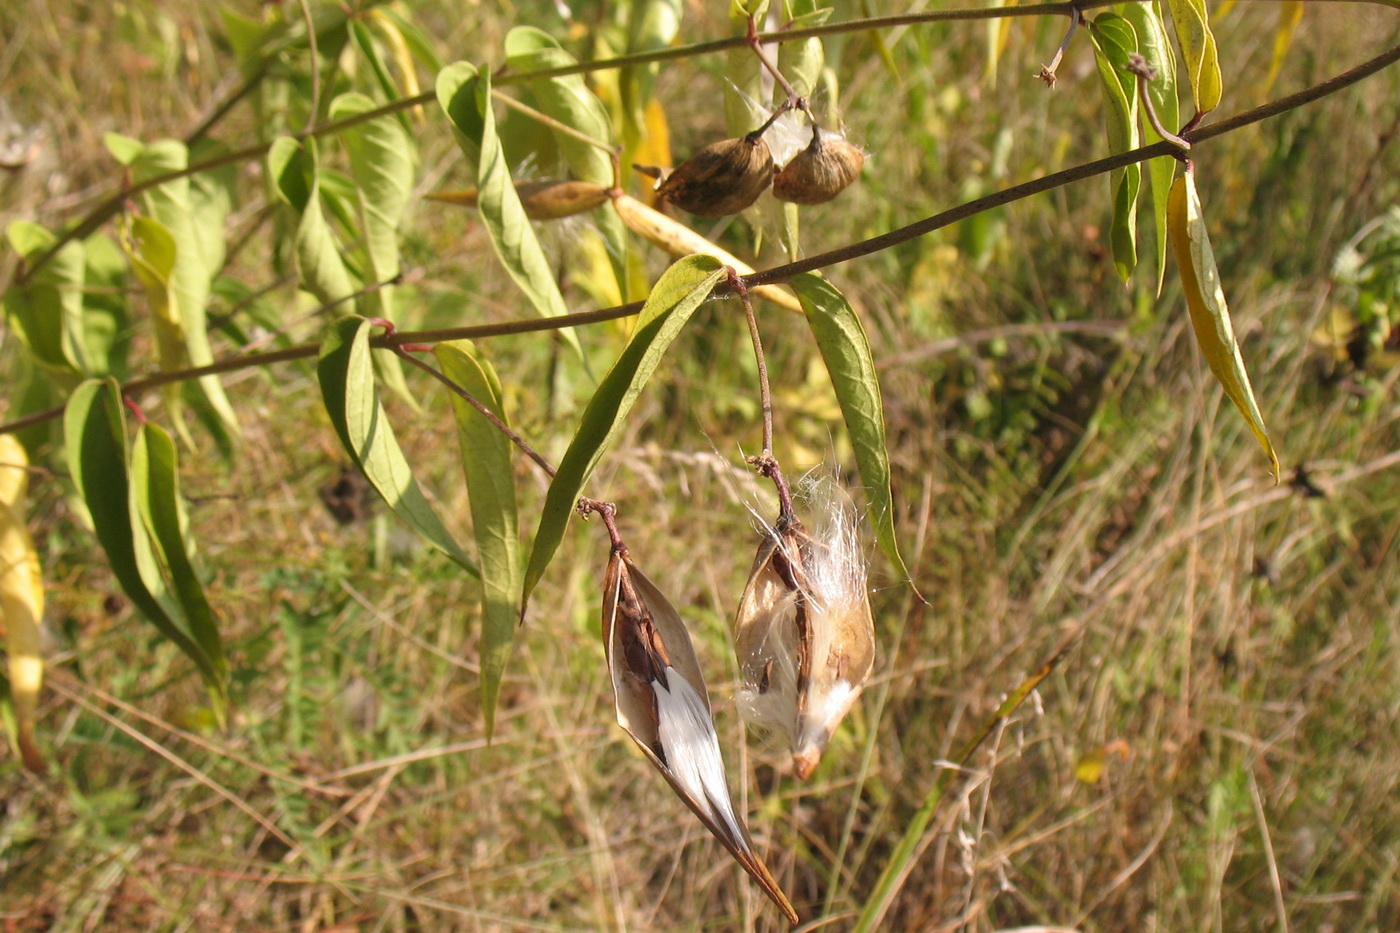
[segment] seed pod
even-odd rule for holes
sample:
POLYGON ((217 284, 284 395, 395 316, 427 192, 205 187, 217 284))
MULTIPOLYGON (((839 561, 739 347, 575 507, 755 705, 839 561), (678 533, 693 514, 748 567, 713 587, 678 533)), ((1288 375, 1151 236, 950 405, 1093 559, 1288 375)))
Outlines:
POLYGON ((804 205, 820 204, 831 200, 847 187, 860 175, 865 159, 864 153, 839 135, 821 129, 814 125, 810 145, 790 161, 773 179, 773 193, 777 199, 804 205))
MULTIPOLYGON (((608 200, 609 188, 583 181, 541 181, 517 181, 515 186, 526 214, 531 220, 554 220, 586 212, 600 206, 608 200)), ((478 204, 478 193, 476 188, 462 191, 444 192, 426 195, 426 199, 474 207, 478 204)))
POLYGON ((738 213, 751 205, 767 188, 773 176, 773 161, 768 145, 755 133, 743 137, 723 140, 705 147, 675 168, 657 189, 658 195, 690 213, 706 217, 718 217, 738 213))
POLYGON ((804 779, 814 771, 832 735, 858 697, 873 668, 875 642, 864 562, 859 553, 854 507, 834 483, 826 481, 816 489, 820 516, 816 534, 809 533, 795 516, 782 517, 768 530, 759 548, 735 620, 735 644, 744 683, 738 694, 739 713, 752 725, 785 741, 791 750, 795 774, 804 779))
POLYGON ((626 548, 614 548, 605 576, 602 621, 604 641, 619 722, 678 795, 793 923, 799 922, 797 914, 753 846, 745 824, 734 809, 701 670, 684 623, 668 600, 630 560, 626 548))

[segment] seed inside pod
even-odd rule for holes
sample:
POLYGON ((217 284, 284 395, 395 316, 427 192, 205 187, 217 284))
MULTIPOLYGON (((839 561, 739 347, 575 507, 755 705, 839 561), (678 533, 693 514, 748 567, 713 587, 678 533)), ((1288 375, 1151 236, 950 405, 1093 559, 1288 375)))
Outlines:
POLYGON ((693 214, 706 217, 719 217, 737 213, 752 205, 768 186, 773 176, 773 160, 768 146, 758 134, 750 134, 744 137, 723 140, 705 147, 683 162, 657 188, 658 196, 693 214))
POLYGON ((822 204, 834 198, 860 175, 865 159, 864 153, 839 135, 822 129, 814 125, 810 145, 796 156, 773 178, 773 195, 780 200, 806 205, 822 204))

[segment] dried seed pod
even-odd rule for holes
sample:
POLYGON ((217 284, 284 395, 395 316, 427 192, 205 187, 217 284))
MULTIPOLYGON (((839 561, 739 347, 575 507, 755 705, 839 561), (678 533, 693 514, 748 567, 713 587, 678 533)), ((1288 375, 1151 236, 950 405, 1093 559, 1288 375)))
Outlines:
POLYGON ((777 173, 773 182, 773 193, 777 199, 804 205, 820 204, 831 200, 847 187, 860 175, 865 159, 864 153, 839 135, 813 125, 811 143, 777 173))
POLYGON ((755 850, 744 822, 734 810, 704 680, 685 625, 669 601, 630 560, 626 548, 614 548, 605 576, 602 622, 606 654, 615 695, 616 718, 674 790, 793 923, 800 918, 755 850))
POLYGON ((751 205, 767 188, 773 176, 773 161, 769 148, 760 135, 752 133, 743 137, 723 140, 705 147, 675 168, 657 188, 658 195, 690 213, 706 217, 718 217, 738 213, 751 205))
MULTIPOLYGON (((526 214, 531 220, 556 220, 586 212, 604 204, 609 198, 609 188, 583 181, 538 181, 515 181, 515 186, 526 214)), ((443 192, 426 195, 426 199, 474 207, 478 204, 478 193, 476 188, 462 191, 443 192)))
POLYGON ((859 695, 873 668, 875 641, 864 562, 859 552, 854 505, 832 481, 823 481, 811 497, 820 515, 815 533, 809 533, 795 516, 782 517, 768 530, 758 550, 735 621, 735 645, 744 682, 738 697, 739 713, 753 726, 783 739, 792 750, 795 773, 805 780, 815 769, 832 735, 859 695))

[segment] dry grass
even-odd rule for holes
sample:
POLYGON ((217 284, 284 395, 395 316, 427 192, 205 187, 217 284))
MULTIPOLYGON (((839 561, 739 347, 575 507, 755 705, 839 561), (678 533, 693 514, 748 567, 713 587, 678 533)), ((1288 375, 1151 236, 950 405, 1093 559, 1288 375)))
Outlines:
MULTIPOLYGON (((1387 72, 1357 90, 1213 144, 1199 154, 1204 198, 1260 402, 1289 467, 1303 467, 1322 495, 1267 481, 1262 455, 1197 358, 1174 288, 1153 301, 1147 275, 1125 291, 1101 249, 1107 191, 1092 181, 986 218, 1003 235, 975 262, 973 232, 957 229, 831 273, 862 307, 883 373, 903 537, 925 610, 875 562, 881 658, 875 683, 809 784, 797 784, 737 723, 728 626, 755 544, 739 450, 757 445, 752 369, 740 320, 723 307, 703 310, 590 488, 618 501, 634 556, 686 612, 710 675, 720 729, 761 850, 813 928, 847 929, 949 754, 1057 643, 1075 636, 1068 659, 981 753, 931 826, 884 927, 893 930, 1391 930, 1400 927, 1400 413, 1394 369, 1355 374, 1314 347, 1311 335, 1348 296, 1327 279, 1340 243, 1400 195, 1393 130, 1400 77, 1387 72), (1053 329, 1063 319, 1123 322, 1110 336, 1053 329), (1076 779, 1076 767, 1095 754, 1105 762, 1096 784, 1076 779), (1007 337, 926 345, 1014 324, 1007 337)), ((9 930, 775 930, 777 916, 613 726, 595 605, 607 542, 598 526, 573 528, 521 631, 494 744, 485 745, 475 690, 474 587, 379 512, 342 529, 316 496, 341 461, 307 366, 230 378, 249 439, 234 471, 187 454, 185 488, 236 671, 236 715, 227 733, 202 732, 195 675, 118 597, 90 535, 74 523, 58 480, 38 485, 35 518, 59 645, 41 719, 55 768, 39 780, 0 760, 0 917, 9 930)), ((981 83, 981 27, 913 29, 896 46, 902 89, 855 37, 840 62, 845 120, 874 155, 863 186, 808 224, 811 250, 833 246, 1103 151, 1086 45, 1078 45, 1054 95, 1024 79, 1058 41, 1059 23, 1016 25, 996 88, 981 83), (994 165, 997 133, 1011 134, 1001 176, 994 165)), ((1 10, 4 95, 18 119, 47 127, 46 164, 8 182, 0 219, 66 220, 114 182, 100 134, 179 135, 195 123, 229 66, 213 14, 149 2, 109 8, 42 0, 31 17, 1 10), (186 42, 172 58, 150 52, 166 20, 186 42)), ((524 313, 499 272, 477 268, 485 242, 464 217, 422 205, 413 228, 425 317, 507 318, 524 313)), ((846 457, 841 425, 800 321, 770 313, 763 321, 779 398, 780 453, 796 466, 846 457)), ((519 424, 557 458, 588 384, 542 337, 492 343, 519 424)), ((1354 37, 1395 34, 1391 18, 1318 6, 1306 18, 1275 94, 1301 87, 1364 57, 1354 37)), ((411 462, 459 523, 467 516, 446 402, 420 384, 425 414, 396 410, 411 462)), ((1241 3, 1221 26, 1234 110, 1253 104, 1248 77, 1266 69, 1274 13, 1241 3)), ((494 50, 509 18, 488 4, 416 11, 450 60, 494 50)), ((422 134, 424 187, 462 179, 450 142, 436 125, 422 134)), ((254 239, 231 272, 253 287, 273 278, 266 241, 254 239)), ((672 65, 662 86, 677 125, 687 118, 683 78, 720 62, 672 65)), ((610 358, 616 329, 583 336, 598 361, 610 358)), ((544 485, 520 466, 527 524, 544 485)), ((549 4, 527 4, 518 17, 558 29, 549 4)), ((250 128, 235 112, 229 139, 250 128)))

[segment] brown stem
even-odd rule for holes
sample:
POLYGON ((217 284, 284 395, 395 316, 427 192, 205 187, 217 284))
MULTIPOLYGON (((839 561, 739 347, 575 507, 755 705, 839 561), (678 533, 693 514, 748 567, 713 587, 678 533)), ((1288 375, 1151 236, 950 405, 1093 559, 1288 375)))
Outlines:
POLYGON ((442 372, 418 358, 406 350, 403 344, 387 347, 402 359, 432 376, 478 411, 500 432, 514 444, 552 479, 558 473, 554 466, 512 429, 493 411, 464 388, 442 372))
POLYGON ((762 457, 772 459, 773 427, 773 406, 765 356, 763 351, 755 313, 746 287, 735 269, 728 267, 727 272, 730 287, 740 299, 744 309, 757 366, 762 417, 762 457))
POLYGON ((586 521, 590 514, 596 513, 602 518, 609 536, 613 552, 625 556, 629 551, 622 539, 615 523, 616 505, 610 502, 604 502, 583 497, 578 500, 576 511, 586 521))
MULTIPOLYGON (((1067 169, 987 195, 893 231, 836 250, 741 277, 746 288, 783 281, 795 275, 865 256, 916 238, 989 209, 1163 155, 1176 155, 1180 150, 1170 142, 1163 141, 1067 169)), ((524 319, 498 324, 402 333, 370 340, 373 347, 386 348, 396 344, 461 339, 478 339, 588 325, 633 316, 641 310, 644 302, 637 302, 559 317, 524 319)), ((1183 135, 1186 141, 1194 144, 1239 130, 1343 90, 1400 60, 1400 44, 1359 66, 1312 87, 1183 135)), ((269 353, 243 356, 191 369, 161 373, 127 384, 123 391, 133 391, 209 375, 315 356, 320 346, 309 344, 269 353)), ((60 417, 64 408, 60 406, 0 425, 0 433, 9 433, 60 417)), ((729 295, 721 286, 712 297, 721 298, 729 295)))
POLYGON ((805 103, 788 80, 782 74, 776 64, 769 59, 763 48, 763 43, 757 28, 757 24, 754 16, 750 15, 748 19, 745 39, 752 50, 764 68, 771 74, 787 96, 787 109, 797 108, 805 109, 805 103))
POLYGON ((1056 71, 1066 51, 1077 28, 1082 23, 1082 14, 1077 6, 1072 8, 1069 14, 1070 23, 1065 36, 1052 59, 1048 65, 1043 65, 1040 71, 1036 76, 1044 82, 1048 88, 1054 88, 1057 78, 1056 71))
POLYGON ((1127 70, 1137 77, 1136 85, 1141 106, 1151 126, 1162 139, 1175 145, 1184 151, 1190 149, 1191 143, 1165 129, 1158 116, 1148 93, 1148 83, 1157 77, 1157 70, 1141 54, 1134 52, 1129 55, 1127 70))

